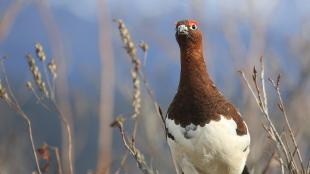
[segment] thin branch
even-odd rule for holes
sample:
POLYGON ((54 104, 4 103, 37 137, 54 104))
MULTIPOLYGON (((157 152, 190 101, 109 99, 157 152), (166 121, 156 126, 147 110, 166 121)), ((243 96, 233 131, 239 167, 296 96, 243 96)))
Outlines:
POLYGON ((43 108, 44 108, 48 111, 52 111, 50 109, 43 101, 39 96, 33 87, 31 82, 29 80, 26 84, 27 89, 29 89, 36 99, 38 104, 39 103, 43 108))
POLYGON ((248 80, 245 76, 244 72, 240 70, 237 72, 239 72, 242 78, 249 89, 257 104, 258 103, 259 103, 258 97, 256 95, 250 84, 248 80))
MULTIPOLYGON (((296 173, 299 173, 297 167, 296 169, 296 165, 294 157, 294 153, 293 153, 290 151, 288 151, 290 159, 289 158, 289 162, 287 166, 290 172, 291 170, 292 172, 296 171, 296 173)), ((286 146, 287 147, 289 148, 287 137, 285 133, 284 134, 284 142, 286 146)))
POLYGON ((155 173, 152 168, 148 166, 144 159, 144 157, 142 153, 136 148, 134 144, 130 143, 132 141, 128 141, 126 137, 126 134, 123 127, 124 118, 122 117, 117 117, 113 123, 111 125, 112 127, 116 127, 119 129, 123 144, 132 157, 134 158, 137 163, 140 170, 145 174, 155 174, 155 173))
POLYGON ((281 174, 285 174, 284 165, 282 158, 279 157, 280 164, 281 168, 281 174))
POLYGON ((59 151, 58 147, 54 147, 52 148, 56 158, 57 170, 58 174, 62 174, 63 172, 62 171, 61 160, 59 151))
POLYGON ((266 93, 265 82, 265 78, 264 80, 265 75, 263 74, 265 74, 265 70, 264 65, 263 56, 261 56, 260 59, 261 71, 260 78, 262 86, 263 94, 263 103, 262 101, 265 111, 268 112, 268 102, 266 93))
MULTIPOLYGON (((259 89, 257 81, 257 71, 255 67, 254 65, 252 77, 255 87, 255 91, 256 90, 259 103, 258 102, 260 108, 261 107, 265 112, 266 108, 265 110, 263 103, 262 102, 260 89, 259 89)), ((264 78, 263 76, 262 79, 264 78)))
POLYGON ((147 61, 148 50, 149 48, 147 43, 143 41, 142 40, 140 44, 139 45, 139 46, 142 50, 144 54, 143 59, 143 66, 145 69, 147 61))
POLYGON ((39 161, 36 151, 34 140, 33 136, 32 127, 31 121, 27 114, 23 111, 14 95, 14 94, 10 86, 7 75, 5 69, 4 62, 3 64, 4 59, 2 57, 0 61, 1 67, 1 69, 5 79, 7 88, 8 90, 8 94, 5 89, 2 85, 0 79, 0 99, 3 99, 8 105, 10 107, 23 118, 26 122, 28 129, 28 133, 29 139, 31 143, 32 150, 35 160, 36 167, 39 174, 41 174, 42 173, 40 168, 39 161))
POLYGON ((279 108, 280 110, 283 114, 285 121, 287 127, 289 132, 290 137, 294 145, 295 150, 296 148, 297 153, 301 168, 303 171, 304 174, 306 172, 306 168, 305 170, 302 159, 299 148, 298 147, 293 131, 289 122, 288 119, 285 106, 280 92, 280 85, 279 87, 280 77, 282 76, 278 75, 276 84, 273 80, 269 79, 269 80, 276 91, 280 104, 279 102, 279 108))
POLYGON ((260 61, 260 79, 262 90, 259 87, 257 79, 257 72, 254 66, 252 77, 255 87, 256 92, 252 88, 249 82, 242 71, 240 71, 241 76, 250 90, 255 99, 256 102, 267 121, 268 125, 263 124, 263 126, 266 131, 271 139, 276 145, 277 149, 279 153, 279 157, 281 168, 282 173, 284 173, 284 165, 285 164, 289 172, 293 174, 302 172, 302 173, 306 173, 306 168, 304 168, 301 155, 294 135, 287 117, 287 114, 283 102, 279 87, 280 79, 280 74, 275 81, 271 80, 270 78, 268 79, 276 91, 279 101, 278 106, 283 114, 285 121, 286 127, 288 128, 288 132, 292 141, 294 145, 294 150, 290 150, 290 146, 286 137, 282 138, 270 118, 268 108, 268 103, 266 91, 265 80, 264 78, 265 74, 263 58, 261 56, 260 61), (294 156, 297 154, 301 168, 297 167, 294 156), (285 163, 283 162, 282 158, 285 158, 285 163))
POLYGON ((7 58, 8 57, 3 57, 1 58, 0 59, 0 69, 2 70, 2 74, 5 80, 5 84, 6 84, 8 90, 8 94, 13 101, 17 101, 17 100, 12 89, 10 85, 6 71, 6 69, 4 63, 4 62, 7 58))
POLYGON ((57 105, 55 100, 52 100, 52 103, 55 109, 58 114, 59 119, 60 119, 64 126, 66 131, 68 143, 67 149, 68 153, 67 157, 68 159, 69 167, 69 171, 72 172, 73 172, 73 164, 72 153, 73 149, 72 140, 72 136, 71 127, 68 121, 57 105))
MULTIPOLYGON (((270 127, 271 132, 272 132, 271 136, 272 140, 276 143, 277 146, 276 146, 279 152, 283 152, 287 163, 289 162, 289 156, 286 148, 279 134, 270 118, 268 111, 266 111, 266 110, 261 103, 260 96, 256 96, 254 91, 251 86, 249 82, 242 71, 239 71, 246 84, 250 90, 260 110, 263 114, 267 121, 270 127)), ((256 90, 259 90, 256 79, 256 70, 254 67, 252 78, 253 76, 253 80, 256 87, 256 90)), ((258 95, 260 95, 260 91, 256 91, 258 95)), ((266 96, 266 94, 262 94, 265 96, 266 96)))
POLYGON ((28 135, 31 143, 33 154, 35 158, 35 161, 38 173, 41 174, 41 170, 39 164, 39 160, 36 151, 33 135, 32 130, 32 126, 30 118, 26 115, 17 102, 18 101, 13 101, 9 98, 4 98, 4 100, 9 106, 10 107, 17 113, 26 121, 28 129, 28 135))

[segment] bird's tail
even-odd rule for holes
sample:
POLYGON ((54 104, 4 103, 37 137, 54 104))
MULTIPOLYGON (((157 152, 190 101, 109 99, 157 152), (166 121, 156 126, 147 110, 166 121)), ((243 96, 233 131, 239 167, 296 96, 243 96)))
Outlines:
POLYGON ((249 170, 248 170, 247 166, 245 166, 243 171, 242 174, 249 174, 249 170))

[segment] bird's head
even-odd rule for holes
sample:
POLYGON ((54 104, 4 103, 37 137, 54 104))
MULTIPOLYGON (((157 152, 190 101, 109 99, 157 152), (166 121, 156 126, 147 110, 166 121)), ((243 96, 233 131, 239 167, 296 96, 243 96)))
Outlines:
POLYGON ((178 43, 180 47, 190 47, 199 45, 202 41, 202 34, 200 30, 199 29, 198 24, 199 23, 194 20, 181 20, 176 23, 176 32, 175 36, 178 43))

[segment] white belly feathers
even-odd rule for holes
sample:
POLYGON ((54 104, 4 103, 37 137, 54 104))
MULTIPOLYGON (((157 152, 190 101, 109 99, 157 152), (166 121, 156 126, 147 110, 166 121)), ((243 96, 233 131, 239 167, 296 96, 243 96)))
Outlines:
POLYGON ((249 133, 241 136, 237 135, 236 131, 237 125, 233 119, 227 119, 223 116, 221 116, 221 121, 212 121, 202 127, 191 124, 184 128, 179 125, 176 125, 174 121, 166 117, 166 124, 167 130, 174 138, 168 138, 168 143, 170 147, 173 158, 178 165, 178 173, 191 174, 239 174, 242 172, 249 150, 250 138, 249 133))

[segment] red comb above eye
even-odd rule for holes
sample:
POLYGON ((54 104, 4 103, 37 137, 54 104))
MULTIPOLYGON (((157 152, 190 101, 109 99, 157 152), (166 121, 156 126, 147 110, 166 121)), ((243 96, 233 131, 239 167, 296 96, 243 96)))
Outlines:
POLYGON ((198 25, 198 22, 194 20, 185 20, 181 21, 178 21, 175 23, 176 27, 177 27, 182 24, 185 24, 189 26, 196 25, 198 25))
POLYGON ((199 23, 193 20, 189 20, 188 23, 189 26, 195 25, 199 25, 197 24, 199 23))

